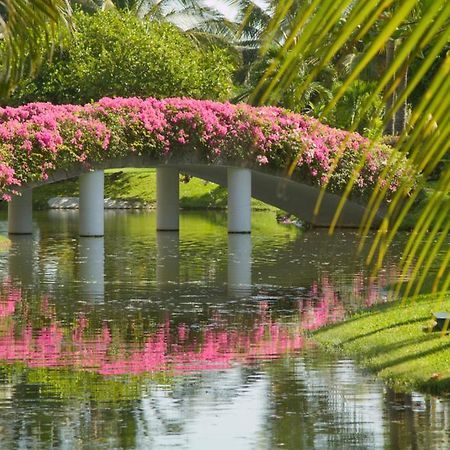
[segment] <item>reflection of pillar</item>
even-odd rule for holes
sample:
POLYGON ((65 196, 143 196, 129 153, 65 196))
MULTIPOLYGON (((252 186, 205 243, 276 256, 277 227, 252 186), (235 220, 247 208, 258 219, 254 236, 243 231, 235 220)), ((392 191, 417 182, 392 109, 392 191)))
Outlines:
POLYGON ((157 244, 157 254, 156 277, 157 285, 163 285, 169 283, 173 283, 177 284, 179 281, 179 232, 157 232, 156 240, 157 244))
POLYGON ((28 189, 23 191, 22 191, 20 196, 13 196, 11 200, 8 204, 8 230, 9 234, 32 234, 32 189, 28 189))
POLYGON ((11 246, 8 253, 9 275, 12 281, 19 282, 24 286, 30 286, 33 284, 34 250, 34 241, 32 235, 10 235, 11 246))
POLYGON ((231 295, 238 296, 245 296, 251 294, 251 252, 252 248, 251 241, 251 236, 247 234, 229 234, 228 239, 228 290, 231 295))
POLYGON ((80 183, 79 189, 80 191, 79 198, 79 232, 80 236, 104 236, 104 171, 94 171, 81 175, 79 179, 80 183))
POLYGON ((230 167, 227 172, 228 200, 228 233, 251 233, 251 173, 250 169, 230 167))
POLYGON ((175 231, 179 230, 179 174, 178 169, 170 167, 157 167, 157 207, 156 211, 157 221, 157 231, 175 231))
POLYGON ((105 289, 104 282, 104 238, 100 237, 96 238, 88 237, 79 237, 79 272, 82 289, 83 294, 90 300, 99 303, 104 301, 104 293, 105 289))

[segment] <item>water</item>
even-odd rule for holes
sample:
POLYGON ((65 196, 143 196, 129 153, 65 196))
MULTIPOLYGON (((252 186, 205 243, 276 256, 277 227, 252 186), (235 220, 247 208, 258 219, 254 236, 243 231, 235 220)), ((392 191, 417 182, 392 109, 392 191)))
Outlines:
MULTIPOLYGON (((190 449, 369 449, 450 448, 450 401, 413 393, 396 394, 344 357, 322 353, 304 336, 304 332, 341 319, 350 311, 387 300, 389 289, 398 277, 396 251, 377 279, 371 279, 361 257, 355 254, 356 232, 338 232, 330 238, 325 231, 300 232, 297 228, 276 224, 273 214, 254 213, 252 235, 227 236, 224 213, 182 213, 179 233, 155 233, 155 218, 153 213, 107 212, 105 239, 77 237, 77 213, 65 212, 37 213, 34 237, 14 237, 10 250, 0 256, 0 448, 123 449, 171 448, 190 449)), ((0 233, 6 229, 5 215, 0 216, 0 233)))

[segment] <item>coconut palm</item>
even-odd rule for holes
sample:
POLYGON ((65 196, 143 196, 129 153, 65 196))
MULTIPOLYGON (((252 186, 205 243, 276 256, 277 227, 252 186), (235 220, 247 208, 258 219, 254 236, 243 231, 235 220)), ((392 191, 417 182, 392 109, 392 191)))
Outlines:
MULTIPOLYGON (((275 103, 290 85, 300 60, 306 60, 312 55, 318 56, 318 62, 298 89, 298 94, 308 89, 322 69, 350 47, 370 35, 368 42, 359 59, 322 113, 326 115, 344 95, 352 84, 397 35, 402 28, 402 41, 394 48, 390 64, 380 76, 362 112, 370 107, 377 95, 384 93, 385 101, 392 96, 402 79, 395 75, 403 71, 426 51, 427 56, 418 69, 409 79, 404 89, 393 102, 384 119, 386 123, 400 110, 406 99, 415 89, 449 43, 450 3, 446 0, 414 0, 369 2, 362 0, 310 0, 301 6, 297 15, 291 16, 290 28, 276 61, 268 67, 251 97, 254 103, 275 103)), ((419 292, 430 272, 434 273, 433 291, 445 292, 450 287, 450 249, 445 247, 450 227, 450 207, 448 195, 450 188, 450 166, 444 160, 450 149, 450 55, 446 55, 421 98, 413 110, 406 128, 401 134, 389 165, 396 165, 400 154, 409 156, 409 172, 388 205, 387 212, 368 257, 368 262, 375 262, 375 268, 379 267, 404 218, 424 189, 424 180, 442 163, 443 168, 436 188, 429 198, 405 248, 402 279, 408 279, 406 294, 419 292)), ((362 224, 362 246, 377 211, 383 204, 388 193, 385 183, 381 182, 370 200, 367 214, 362 224)), ((264 33, 267 39, 271 38, 287 15, 286 8, 292 1, 281 1, 274 4, 273 19, 264 33)), ((345 194, 335 215, 338 219, 346 198, 345 194)), ((357 177, 348 185, 348 193, 357 177)), ((266 40, 266 48, 271 44, 266 40)))
MULTIPOLYGON (((237 24, 229 20, 215 7, 201 0, 69 0, 72 4, 81 6, 82 9, 87 12, 93 12, 106 9, 115 8, 134 12, 139 18, 165 22, 169 22, 183 30, 189 32, 206 32, 231 39, 234 35, 237 28, 237 24)), ((230 0, 230 6, 232 6, 233 0, 230 0)), ((221 2, 227 6, 228 2, 221 2)))
POLYGON ((59 24, 63 23, 68 27, 71 10, 67 0, 0 0, 0 33, 2 40, 2 62, 0 76, 0 96, 6 96, 21 77, 36 70, 40 63, 43 55, 42 47, 49 43, 54 36, 59 24))

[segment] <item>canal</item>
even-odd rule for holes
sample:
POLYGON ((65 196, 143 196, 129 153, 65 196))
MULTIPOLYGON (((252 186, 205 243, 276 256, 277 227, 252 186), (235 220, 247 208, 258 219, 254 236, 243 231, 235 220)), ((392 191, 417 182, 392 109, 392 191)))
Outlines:
MULTIPOLYGON (((35 213, 34 236, 14 236, 9 250, 0 254, 0 449, 9 449, 249 449, 450 449, 450 400, 414 393, 395 393, 349 359, 321 351, 307 337, 309 331, 341 320, 352 311, 390 300, 390 291, 399 274, 398 267, 402 236, 376 279, 370 278, 362 255, 356 254, 357 232, 340 230, 330 237, 325 230, 300 231, 297 227, 278 224, 272 212, 253 212, 252 235, 228 235, 225 212, 182 212, 179 233, 157 232, 154 212, 105 211, 105 238, 78 238, 78 217, 75 211, 50 211, 35 213)), ((0 212, 0 233, 7 233, 7 215, 0 212)))

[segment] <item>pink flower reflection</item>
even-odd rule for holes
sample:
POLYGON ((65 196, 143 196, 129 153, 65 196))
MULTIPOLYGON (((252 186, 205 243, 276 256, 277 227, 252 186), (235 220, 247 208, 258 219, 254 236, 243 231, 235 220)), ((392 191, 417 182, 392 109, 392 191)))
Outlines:
MULTIPOLYGON (((81 315, 71 324, 63 324, 56 318, 56 307, 45 297, 32 302, 22 299, 21 291, 14 288, 7 279, 0 287, 0 360, 8 362, 21 362, 30 367, 64 367, 77 370, 85 370, 107 375, 139 374, 162 371, 178 372, 226 369, 235 364, 249 364, 255 361, 272 359, 301 350, 307 344, 302 334, 303 330, 312 330, 343 319, 344 308, 338 294, 327 277, 323 277, 319 284, 314 284, 310 291, 309 300, 298 300, 299 316, 289 317, 287 322, 276 318, 276 310, 272 311, 269 302, 260 302, 259 309, 250 322, 238 327, 235 322, 230 323, 216 311, 205 326, 192 330, 187 323, 173 325, 168 317, 153 331, 140 332, 131 342, 128 336, 121 331, 123 325, 115 327, 113 322, 94 326, 87 315, 81 315)), ((363 289, 363 281, 357 278, 353 290, 358 292, 363 289)))

